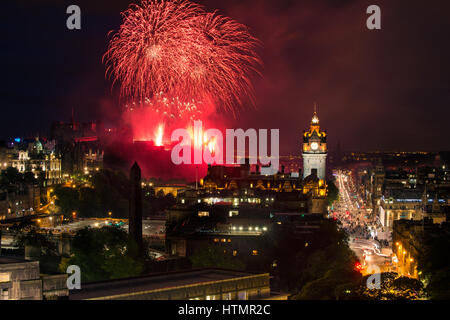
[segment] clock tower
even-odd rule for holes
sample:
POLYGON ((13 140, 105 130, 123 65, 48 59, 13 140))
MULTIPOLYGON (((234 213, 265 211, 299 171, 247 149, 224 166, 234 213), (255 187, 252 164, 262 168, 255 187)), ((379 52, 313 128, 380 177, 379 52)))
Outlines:
POLYGON ((303 165, 303 178, 309 176, 313 171, 317 171, 317 177, 320 179, 325 179, 326 175, 326 168, 327 146, 326 140, 327 136, 326 132, 320 130, 319 119, 317 115, 316 105, 314 105, 314 113, 311 122, 309 131, 304 131, 303 136, 303 147, 302 151, 303 165))

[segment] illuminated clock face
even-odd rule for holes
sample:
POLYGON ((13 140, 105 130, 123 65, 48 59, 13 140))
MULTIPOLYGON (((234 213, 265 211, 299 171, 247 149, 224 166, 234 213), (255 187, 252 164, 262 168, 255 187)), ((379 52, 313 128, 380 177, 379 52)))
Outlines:
POLYGON ((319 146, 317 142, 313 142, 312 144, 311 142, 311 149, 313 150, 317 150, 319 146))

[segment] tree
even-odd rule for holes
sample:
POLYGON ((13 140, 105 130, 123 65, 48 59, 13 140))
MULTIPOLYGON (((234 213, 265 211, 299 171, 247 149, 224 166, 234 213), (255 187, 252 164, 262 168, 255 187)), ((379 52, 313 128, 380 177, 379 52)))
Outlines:
POLYGON ((342 266, 337 268, 332 268, 326 271, 323 276, 306 284, 297 295, 292 296, 294 300, 326 300, 343 299, 352 298, 351 294, 359 284, 361 280, 361 278, 358 273, 354 270, 342 266))
POLYGON ((55 187, 55 193, 56 199, 55 204, 61 208, 61 212, 66 216, 71 216, 73 211, 78 211, 79 207, 79 194, 78 190, 73 188, 67 187, 55 187))
POLYGON ((16 168, 12 167, 8 167, 7 169, 1 171, 1 183, 4 185, 8 185, 20 183, 22 180, 22 176, 16 168))
POLYGON ((37 182, 37 179, 35 178, 33 173, 28 171, 23 174, 23 180, 24 182, 29 184, 33 184, 37 182))
POLYGON ((196 268, 215 267, 240 270, 245 270, 245 265, 240 260, 228 253, 224 252, 224 249, 218 246, 207 245, 196 250, 190 258, 193 267, 196 268))
POLYGON ((327 198, 330 205, 331 205, 337 200, 339 195, 339 191, 334 182, 334 180, 329 180, 327 183, 328 189, 328 193, 327 198))
POLYGON ((295 234, 283 232, 282 227, 274 236, 272 255, 272 261, 276 262, 276 266, 272 269, 279 290, 296 293, 295 299, 317 299, 313 289, 316 285, 321 288, 322 292, 326 292, 325 298, 332 299, 341 298, 342 293, 358 286, 362 276, 354 269, 356 257, 348 246, 346 233, 337 227, 337 222, 331 219, 324 219, 318 228, 311 234, 295 234))
POLYGON ((108 211, 112 211, 114 213, 114 217, 119 218, 127 218, 129 207, 128 201, 130 192, 130 183, 128 178, 123 172, 103 169, 93 175, 92 180, 92 184, 96 194, 99 204, 100 216, 106 215, 108 211))
POLYGON ((104 209, 101 204, 99 198, 95 189, 91 188, 80 188, 79 195, 80 195, 79 204, 79 213, 81 217, 99 217, 104 209))
POLYGON ((367 288, 367 280, 370 275, 366 275, 363 279, 361 284, 357 291, 359 295, 360 299, 377 300, 412 300, 421 299, 425 297, 424 285, 417 279, 400 276, 396 273, 390 272, 384 272, 380 274, 380 289, 375 288, 371 289, 367 288))
POLYGON ((439 236, 429 238, 424 241, 423 246, 419 252, 418 263, 418 268, 421 272, 420 278, 426 282, 426 291, 432 299, 446 300, 450 299, 450 237, 445 233, 439 236))
POLYGON ((34 252, 33 258, 39 260, 40 264, 40 269, 42 273, 55 273, 58 271, 57 267, 60 261, 60 258, 56 242, 51 240, 51 233, 49 234, 38 233, 36 227, 28 224, 26 232, 24 228, 18 232, 15 238, 15 246, 16 246, 23 250, 27 248, 30 252, 34 252))
POLYGON ((88 282, 129 277, 137 276, 142 273, 144 266, 144 258, 140 256, 137 244, 132 240, 126 232, 118 228, 110 227, 104 227, 100 229, 94 229, 86 228, 78 231, 72 242, 72 253, 71 257, 67 257, 61 261, 60 270, 64 273, 68 265, 78 265, 81 270, 82 281, 88 282))

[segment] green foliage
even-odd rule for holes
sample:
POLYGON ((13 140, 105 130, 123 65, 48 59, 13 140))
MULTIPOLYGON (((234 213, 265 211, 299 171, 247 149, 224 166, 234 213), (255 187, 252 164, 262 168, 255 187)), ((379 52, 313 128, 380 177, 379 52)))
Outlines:
POLYGON ((34 178, 34 174, 33 173, 28 171, 22 174, 15 168, 13 167, 9 167, 4 170, 1 171, 0 178, 0 185, 4 186, 8 186, 15 185, 23 183, 28 184, 35 184, 38 180, 34 178))
POLYGON ((57 186, 54 191, 56 198, 55 204, 60 207, 62 213, 66 216, 71 216, 72 211, 77 211, 78 213, 79 207, 79 194, 78 190, 68 187, 57 186))
POLYGON ((78 231, 72 242, 72 257, 62 259, 60 266, 60 270, 64 273, 68 265, 77 265, 81 268, 82 281, 88 282, 129 277, 141 275, 144 265, 143 257, 140 256, 137 245, 129 236, 126 232, 120 229, 111 227, 104 227, 100 229, 94 229, 86 228, 78 231))
POLYGON ((198 249, 198 250, 193 253, 190 258, 193 268, 197 268, 214 267, 232 269, 241 270, 245 270, 245 265, 237 258, 232 256, 230 253, 224 252, 224 249, 218 246, 209 245, 198 249))
POLYGON ((357 290, 360 299, 375 300, 413 300, 422 299, 426 297, 422 282, 416 279, 407 277, 400 276, 396 273, 390 272, 385 272, 380 274, 381 288, 367 289, 367 280, 370 275, 364 276, 361 285, 357 290))
POLYGON ((272 260, 276 262, 276 266, 272 271, 277 281, 280 290, 295 293, 294 299, 317 299, 321 297, 328 299, 344 298, 342 293, 357 287, 361 280, 361 275, 355 270, 354 266, 357 260, 347 243, 347 236, 343 231, 338 229, 335 220, 326 219, 314 233, 305 235, 281 234, 276 235, 274 241, 275 242, 272 254, 272 260))
POLYGON ((309 282, 304 286, 302 288, 299 294, 293 296, 292 299, 297 300, 323 300, 344 299, 352 297, 350 294, 360 282, 360 277, 358 273, 351 269, 344 266, 339 266, 335 268, 328 269, 321 277, 309 282))
POLYGON ((51 234, 47 235, 48 234, 38 233, 36 227, 28 227, 29 232, 19 232, 15 237, 15 245, 23 250, 27 247, 35 252, 36 256, 32 258, 39 259, 40 265, 40 269, 41 273, 46 273, 50 274, 58 272, 57 266, 60 261, 59 253, 58 252, 57 243, 50 238, 51 234))
POLYGON ((431 299, 446 300, 450 299, 450 238, 447 233, 440 236, 427 239, 419 253, 418 262, 418 270, 422 271, 421 278, 427 283, 426 290, 431 299))
POLYGON ((112 211, 115 218, 127 218, 128 214, 129 206, 128 202, 130 190, 130 182, 126 175, 120 171, 106 170, 104 169, 94 174, 92 178, 92 185, 95 191, 95 195, 99 204, 101 212, 100 215, 106 215, 108 211, 112 211))
POLYGON ((70 218, 72 212, 76 211, 78 217, 108 217, 109 210, 113 213, 112 217, 117 218, 127 218, 129 205, 128 201, 129 193, 129 182, 127 178, 121 171, 102 170, 93 174, 92 181, 92 187, 81 186, 77 188, 63 187, 60 186, 55 189, 56 201, 56 205, 60 207, 62 213, 70 218))
POLYGON ((57 255, 58 253, 57 248, 55 243, 51 241, 48 235, 42 233, 38 233, 36 228, 34 227, 28 232, 18 233, 15 237, 15 241, 14 245, 18 247, 23 249, 27 246, 31 246, 36 247, 41 249, 42 254, 47 255, 57 255))
POLYGON ((326 182, 328 187, 327 189, 328 193, 327 197, 329 204, 330 205, 331 205, 338 199, 339 195, 339 191, 334 182, 334 180, 330 180, 326 182))
POLYGON ((37 182, 37 180, 32 172, 25 172, 22 177, 22 179, 24 183, 33 184, 37 182))
POLYGON ((101 217, 100 212, 104 212, 106 210, 102 205, 95 189, 89 188, 84 187, 79 189, 79 208, 80 216, 88 218, 93 217, 101 217))
POLYGON ((12 167, 8 167, 7 169, 1 171, 1 181, 2 185, 16 184, 22 181, 22 176, 17 169, 12 167))

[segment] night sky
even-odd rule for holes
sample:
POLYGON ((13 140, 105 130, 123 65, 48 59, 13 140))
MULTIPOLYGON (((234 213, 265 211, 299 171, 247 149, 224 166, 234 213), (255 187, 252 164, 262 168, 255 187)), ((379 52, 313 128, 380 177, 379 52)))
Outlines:
MULTIPOLYGON (((229 128, 280 128, 281 152, 299 154, 302 131, 308 127, 312 115, 313 103, 317 102, 321 125, 328 131, 330 148, 335 147, 339 139, 344 150, 423 150, 428 151, 449 150, 450 96, 450 4, 448 0, 436 1, 369 1, 203 0, 198 2, 205 5, 209 11, 216 10, 246 25, 264 43, 259 52, 264 62, 263 77, 255 80, 258 109, 247 108, 239 114, 237 119, 229 119, 229 128), (382 15, 382 30, 371 31, 366 28, 366 8, 372 4, 380 5, 382 15)), ((121 22, 120 12, 128 7, 129 1, 119 0, 64 1, 60 0, 43 0, 11 1, 3 2, 0 16, 2 35, 1 64, 2 62, 0 137, 29 136, 37 134, 46 135, 52 120, 69 120, 73 107, 76 120, 103 119, 107 126, 116 126, 119 116, 117 89, 111 89, 111 82, 105 78, 105 69, 101 59, 108 43, 107 32, 117 30, 121 22), (66 29, 66 7, 71 4, 80 5, 82 13, 82 29, 74 31, 66 29)))

